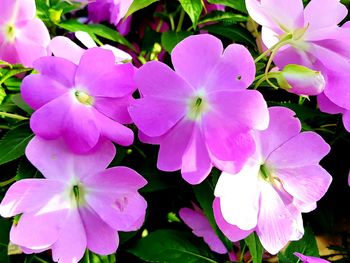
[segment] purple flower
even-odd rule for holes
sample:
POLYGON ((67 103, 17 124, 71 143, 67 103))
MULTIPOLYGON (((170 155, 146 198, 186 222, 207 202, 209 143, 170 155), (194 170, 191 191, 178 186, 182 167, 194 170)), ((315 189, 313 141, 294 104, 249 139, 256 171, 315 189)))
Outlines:
POLYGON ((51 248, 53 260, 61 262, 78 262, 83 256, 86 248, 96 253, 103 255, 114 253, 119 245, 118 231, 134 231, 141 227, 144 220, 147 204, 137 191, 147 183, 139 174, 127 167, 120 167, 106 168, 115 156, 115 149, 112 143, 108 141, 104 141, 91 151, 83 155, 75 155, 59 140, 46 141, 36 136, 27 146, 26 155, 32 164, 44 175, 46 179, 23 179, 13 184, 9 189, 0 205, 0 213, 4 218, 19 215, 19 219, 12 227, 10 234, 11 242, 22 247, 25 253, 40 252, 51 248))
POLYGON ((329 145, 317 134, 313 132, 304 132, 300 133, 301 125, 298 119, 294 117, 294 112, 286 108, 273 106, 270 110, 270 123, 267 130, 256 132, 257 150, 254 156, 250 158, 239 173, 233 174, 223 172, 218 181, 215 191, 216 198, 213 205, 215 218, 220 228, 230 240, 237 241, 249 235, 252 231, 256 231, 264 248, 271 254, 275 254, 291 240, 299 240, 304 232, 301 213, 311 211, 316 208, 316 203, 326 192, 333 178, 318 163, 330 150, 329 145))
POLYGON ((175 171, 180 169, 185 180, 192 184, 197 184, 203 181, 209 173, 213 164, 220 168, 224 168, 236 172, 255 151, 255 143, 251 133, 252 129, 264 130, 268 124, 268 113, 266 103, 259 92, 252 90, 246 90, 253 80, 255 75, 255 66, 252 58, 247 49, 237 44, 229 45, 224 51, 220 40, 210 35, 203 34, 189 37, 178 44, 172 52, 172 61, 175 71, 163 63, 156 61, 149 62, 140 68, 135 75, 135 80, 141 94, 142 98, 135 101, 129 109, 130 115, 141 132, 139 136, 142 141, 160 145, 157 165, 160 170, 167 171, 175 171))
POLYGON ((289 64, 299 64, 320 72, 324 75, 326 82, 324 93, 331 101, 340 107, 350 109, 350 94, 348 85, 350 78, 350 65, 349 61, 350 55, 350 31, 349 24, 339 27, 338 25, 347 15, 347 8, 337 0, 311 0, 309 4, 304 9, 302 0, 287 0, 283 1, 275 0, 246 0, 247 9, 251 17, 256 21, 263 26, 262 31, 262 39, 265 45, 270 48, 283 39, 285 40, 284 44, 277 53, 273 60, 280 69, 289 64), (285 14, 288 9, 288 15, 285 14))
POLYGON ((329 261, 319 258, 310 256, 306 256, 300 253, 296 252, 293 254, 298 257, 302 262, 303 263, 329 263, 329 261))
POLYGON ((133 99, 131 95, 135 89, 133 78, 134 68, 130 63, 116 65, 114 56, 111 51, 100 48, 93 48, 84 52, 78 65, 60 57, 44 57, 34 62, 34 68, 41 74, 32 74, 24 79, 21 88, 23 98, 35 111, 30 120, 30 125, 35 134, 49 140, 62 137, 71 149, 76 152, 86 152, 95 146, 102 136, 125 146, 133 143, 133 131, 121 124, 131 123, 127 108, 133 99))
POLYGON ((33 0, 1 0, 0 17, 0 60, 4 60, 10 63, 20 63, 28 67, 32 66, 33 61, 43 56, 47 56, 49 53, 48 47, 50 39, 49 33, 43 22, 39 19, 35 17, 36 10, 35 1, 33 0))
POLYGON ((224 254, 228 253, 228 251, 211 226, 208 219, 207 219, 202 210, 201 210, 196 206, 194 206, 194 210, 188 208, 184 208, 180 209, 179 214, 181 218, 185 223, 187 225, 192 229, 193 234, 204 239, 205 243, 209 246, 211 250, 215 252, 220 254, 224 254))

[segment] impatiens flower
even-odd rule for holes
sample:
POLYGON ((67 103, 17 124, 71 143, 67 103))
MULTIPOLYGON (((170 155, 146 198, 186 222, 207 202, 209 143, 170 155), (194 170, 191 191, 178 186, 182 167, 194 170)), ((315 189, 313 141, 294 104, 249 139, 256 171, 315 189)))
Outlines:
POLYGON ((303 263, 329 263, 329 261, 319 258, 310 256, 306 256, 300 253, 296 252, 293 254, 298 257, 301 261, 303 263))
POLYGON ((320 110, 323 112, 331 114, 342 114, 342 118, 343 124, 345 128, 349 133, 350 131, 350 109, 346 109, 338 106, 331 101, 324 95, 326 94, 322 94, 317 97, 317 100, 320 110))
POLYGON ((11 242, 22 247, 25 253, 40 252, 51 248, 53 260, 64 263, 77 263, 83 256, 86 248, 96 253, 103 255, 114 253, 119 245, 118 231, 134 231, 141 227, 144 220, 147 203, 137 191, 147 183, 138 173, 127 167, 115 167, 106 169, 115 156, 115 149, 112 143, 108 141, 103 141, 91 151, 83 155, 74 155, 61 140, 46 141, 36 136, 27 146, 26 155, 32 164, 43 174, 46 179, 24 179, 15 183, 10 187, 0 205, 0 214, 4 217, 18 216, 10 232, 10 238, 11 242))
POLYGON ((257 22, 262 25, 262 40, 269 49, 279 42, 279 50, 274 58, 275 63, 280 69, 289 64, 295 64, 302 65, 320 72, 324 75, 326 82, 324 93, 331 101, 340 107, 350 109, 350 94, 349 90, 350 70, 350 48, 349 44, 350 36, 350 30, 348 25, 340 27, 338 25, 347 15, 347 8, 337 0, 311 0, 309 4, 304 9, 302 0, 246 0, 247 9, 251 17, 257 22))
POLYGON ((114 56, 111 51, 100 48, 93 48, 84 52, 78 65, 60 57, 44 57, 34 62, 34 68, 41 74, 32 74, 24 79, 21 88, 21 95, 28 105, 36 110, 30 120, 30 125, 35 134, 49 140, 62 137, 71 149, 76 152, 86 152, 95 146, 102 136, 124 146, 132 144, 133 140, 133 131, 120 123, 131 123, 127 108, 133 99, 131 95, 136 88, 133 81, 134 69, 130 63, 116 65, 114 56))
POLYGON ((207 243, 211 250, 220 254, 224 254, 228 253, 226 248, 213 229, 210 224, 209 221, 201 210, 196 206, 194 206, 194 210, 188 208, 184 208, 180 209, 179 213, 180 217, 185 223, 187 225, 193 230, 193 234, 199 237, 202 237, 206 243, 207 243))
MULTIPOLYGON (((82 56, 86 50, 82 48, 66 37, 61 36, 57 36, 52 39, 50 43, 50 48, 52 52, 55 56, 67 59, 76 64, 78 64, 82 56)), ((115 57, 115 62, 120 63, 126 61, 132 60, 132 58, 129 54, 124 51, 114 47, 107 44, 100 47, 101 48, 112 51, 115 57)), ((87 48, 92 48, 97 47, 97 45, 88 33, 81 31, 77 31, 75 34, 76 38, 87 48)))
POLYGON ((28 67, 32 66, 33 61, 43 56, 47 56, 49 54, 48 47, 50 39, 49 33, 43 22, 39 19, 35 18, 36 8, 34 0, 1 0, 0 7, 0 59, 12 63, 20 63, 28 67))
POLYGON ((224 172, 220 176, 215 189, 214 214, 219 227, 230 240, 237 241, 249 235, 252 231, 256 231, 263 246, 269 253, 275 254, 280 250, 291 240, 299 240, 304 232, 301 213, 308 212, 316 208, 316 203, 327 191, 332 179, 328 172, 319 165, 319 161, 329 152, 330 146, 315 132, 304 132, 300 133, 301 125, 298 119, 294 117, 294 112, 286 108, 273 106, 270 110, 270 123, 268 129, 264 131, 256 131, 255 138, 257 142, 257 151, 247 162, 239 173, 235 174, 224 172))
POLYGON ((156 61, 149 62, 140 68, 135 75, 135 80, 141 94, 141 99, 135 101, 129 109, 130 115, 141 132, 140 137, 143 141, 160 145, 157 165, 160 170, 167 171, 174 171, 180 169, 185 180, 192 184, 197 184, 204 180, 211 170, 213 164, 218 167, 227 169, 234 172, 238 171, 249 157, 255 152, 255 143, 251 133, 252 129, 264 130, 268 124, 268 113, 266 103, 260 93, 254 90, 245 90, 253 81, 255 74, 255 66, 252 58, 247 49, 237 44, 229 45, 224 51, 221 41, 214 36, 203 34, 186 38, 175 47, 172 52, 172 61, 175 71, 163 63, 156 61))
POLYGON ((280 73, 280 75, 276 77, 280 87, 292 93, 300 95, 317 95, 323 92, 325 85, 325 80, 321 72, 310 69, 300 65, 288 64, 290 65, 285 66, 281 72, 276 72, 276 74, 280 73))

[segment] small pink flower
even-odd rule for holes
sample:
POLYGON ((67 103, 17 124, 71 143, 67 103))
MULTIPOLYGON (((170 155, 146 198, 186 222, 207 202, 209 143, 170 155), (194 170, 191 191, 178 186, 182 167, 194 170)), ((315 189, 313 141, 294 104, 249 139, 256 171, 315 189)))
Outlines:
POLYGON ((35 17, 36 10, 35 1, 33 0, 1 0, 0 9, 0 59, 12 63, 20 63, 28 67, 32 66, 33 61, 43 56, 49 55, 48 44, 49 46, 50 36, 48 30, 42 21, 35 17))
POLYGON ((138 136, 145 142, 160 144, 157 166, 162 171, 175 171, 180 169, 184 179, 191 184, 197 184, 203 181, 209 173, 213 165, 237 172, 255 151, 255 143, 251 133, 252 129, 264 130, 268 123, 268 113, 266 103, 259 92, 247 89, 254 79, 255 73, 255 66, 252 58, 247 49, 237 44, 230 45, 224 50, 220 40, 208 34, 204 34, 189 37, 178 44, 172 52, 172 62, 176 71, 171 70, 167 65, 157 61, 148 62, 137 71, 135 79, 142 97, 130 106, 129 111, 134 122, 141 132, 138 136))
POLYGON ((133 99, 132 94, 136 88, 133 81, 134 67, 129 63, 115 65, 115 57, 111 51, 100 48, 93 48, 84 52, 78 65, 60 57, 44 57, 34 62, 34 68, 41 74, 32 74, 24 79, 21 88, 21 95, 28 105, 36 110, 30 120, 30 125, 35 134, 49 140, 62 137, 71 149, 76 152, 86 152, 95 146, 101 137, 107 138, 124 146, 132 144, 133 140, 133 131, 121 124, 131 123, 127 108, 133 99))
POLYGON ((319 258, 310 256, 306 256, 300 253, 296 252, 293 254, 298 257, 302 262, 303 263, 329 263, 329 261, 319 258))
POLYGON ((83 155, 74 155, 61 140, 46 141, 36 136, 27 146, 26 155, 32 164, 44 175, 46 179, 24 179, 15 183, 10 187, 0 205, 0 214, 4 217, 11 217, 19 214, 21 219, 12 226, 10 234, 11 242, 22 247, 25 253, 35 253, 51 249, 53 260, 64 263, 77 263, 83 256, 86 248, 96 253, 103 255, 111 254, 115 252, 119 244, 118 231, 133 231, 140 228, 144 220, 147 203, 137 191, 147 183, 138 173, 127 167, 115 167, 106 169, 115 156, 115 148, 111 142, 103 141, 91 151, 83 155))
POLYGON ((300 133, 301 125, 298 119, 294 117, 294 112, 286 108, 273 106, 270 110, 270 123, 267 130, 256 132, 257 151, 246 163, 240 172, 236 174, 222 172, 215 189, 216 198, 213 205, 214 214, 219 227, 230 240, 237 241, 247 236, 255 230, 264 248, 271 254, 275 254, 280 250, 291 240, 299 240, 304 232, 301 213, 313 211, 316 207, 316 203, 326 192, 333 178, 318 163, 329 152, 330 147, 319 135, 313 132, 304 132, 300 133))

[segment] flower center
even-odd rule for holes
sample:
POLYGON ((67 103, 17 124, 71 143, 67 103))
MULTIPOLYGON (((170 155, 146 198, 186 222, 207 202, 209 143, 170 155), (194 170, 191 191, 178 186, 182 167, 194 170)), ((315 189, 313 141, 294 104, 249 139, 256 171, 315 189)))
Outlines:
POLYGON ((16 29, 14 25, 12 24, 7 24, 9 25, 5 26, 5 38, 7 42, 13 42, 15 40, 16 36, 16 29))
POLYGON ((76 91, 75 90, 74 96, 75 94, 76 99, 81 103, 85 105, 92 106, 94 103, 94 98, 88 94, 88 93, 84 91, 78 91, 80 90, 76 91))
POLYGON ((84 204, 85 202, 85 194, 86 192, 82 184, 80 183, 78 183, 74 185, 73 186, 71 189, 71 194, 70 192, 71 199, 75 201, 78 206, 80 206, 84 204))
POLYGON ((203 95, 198 95, 189 101, 188 107, 188 111, 187 116, 190 120, 199 120, 203 114, 204 113, 208 110, 208 105, 207 101, 203 98, 203 95))

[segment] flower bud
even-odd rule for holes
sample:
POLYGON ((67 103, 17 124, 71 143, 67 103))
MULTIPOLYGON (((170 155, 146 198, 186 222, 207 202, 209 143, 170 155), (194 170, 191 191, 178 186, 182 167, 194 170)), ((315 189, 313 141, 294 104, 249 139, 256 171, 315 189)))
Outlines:
POLYGON ((324 90, 325 86, 325 80, 321 72, 313 70, 303 66, 291 64, 284 67, 280 74, 277 78, 278 83, 281 87, 289 92, 294 93, 300 95, 318 95, 324 90))

